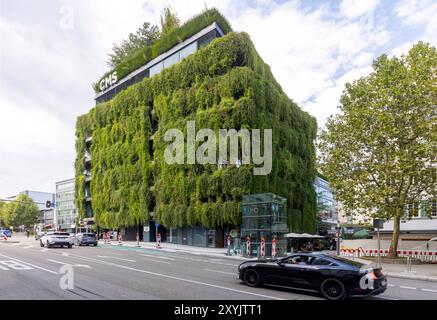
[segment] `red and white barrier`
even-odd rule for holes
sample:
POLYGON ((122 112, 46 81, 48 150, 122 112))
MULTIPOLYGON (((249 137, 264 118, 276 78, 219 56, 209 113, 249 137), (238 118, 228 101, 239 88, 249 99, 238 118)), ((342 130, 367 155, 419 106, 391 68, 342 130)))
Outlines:
POLYGON ((263 237, 261 240, 261 257, 265 257, 265 240, 263 237))
POLYGON ((250 241, 250 237, 247 237, 246 242, 246 255, 249 256, 250 256, 251 252, 250 249, 251 251, 250 247, 251 247, 250 241))
MULTIPOLYGON (((437 261, 437 251, 413 250, 397 250, 398 257, 408 257, 415 258, 422 261, 437 261)), ((352 257, 373 256, 378 256, 378 249, 361 249, 361 250, 354 248, 348 248, 340 250, 340 255, 348 257, 352 257)), ((379 252, 380 256, 387 256, 390 250, 384 249, 380 249, 379 252)))
POLYGON ((118 245, 122 245, 122 236, 120 233, 118 236, 118 245))
POLYGON ((276 237, 274 237, 272 241, 272 258, 275 258, 276 254, 276 237))
POLYGON ((156 239, 156 248, 161 249, 161 235, 162 234, 158 233, 156 239))

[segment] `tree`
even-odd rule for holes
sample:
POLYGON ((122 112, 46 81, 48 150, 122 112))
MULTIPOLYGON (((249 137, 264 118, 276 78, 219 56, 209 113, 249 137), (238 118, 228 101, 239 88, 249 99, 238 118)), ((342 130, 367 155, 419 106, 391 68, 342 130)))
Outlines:
POLYGON ((176 13, 172 11, 173 10, 169 7, 164 9, 164 14, 161 18, 161 35, 165 35, 180 27, 180 21, 176 13))
POLYGON ((114 68, 125 59, 130 56, 134 53, 139 49, 151 45, 160 38, 160 32, 158 26, 152 25, 148 22, 144 22, 142 26, 139 28, 135 34, 131 33, 129 34, 128 39, 123 41, 119 46, 114 44, 111 55, 109 53, 109 59, 107 62, 110 67, 114 68))
POLYGON ((3 206, 3 216, 5 224, 9 226, 24 226, 28 228, 37 223, 40 210, 32 199, 28 196, 24 194, 20 194, 17 199, 3 206))
POLYGON ((347 85, 340 102, 340 113, 327 121, 326 130, 322 130, 319 139, 319 162, 321 171, 327 176, 339 199, 347 209, 359 211, 372 218, 394 219, 394 229, 388 257, 396 257, 399 237, 401 217, 407 214, 410 219, 415 212, 405 210, 406 206, 434 198, 437 191, 436 179, 437 121, 437 52, 435 47, 419 42, 405 56, 389 58, 385 54, 373 62, 373 72, 368 76, 347 85))
POLYGON ((7 204, 4 202, 0 201, 0 227, 3 227, 5 223, 4 222, 3 214, 4 210, 4 206, 7 204))

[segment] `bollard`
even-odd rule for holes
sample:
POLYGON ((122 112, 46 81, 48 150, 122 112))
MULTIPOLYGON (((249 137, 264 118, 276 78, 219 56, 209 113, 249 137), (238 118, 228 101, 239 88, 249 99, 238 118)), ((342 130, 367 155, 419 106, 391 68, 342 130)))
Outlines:
POLYGON ((162 234, 158 233, 156 239, 156 248, 161 249, 161 235, 162 234))
POLYGON ((261 257, 264 258, 265 256, 265 240, 263 237, 261 240, 261 257))
POLYGON ((247 237, 246 242, 246 253, 249 258, 251 254, 251 248, 250 248, 251 246, 250 241, 250 237, 247 237))
POLYGON ((272 244, 272 258, 275 258, 276 256, 276 237, 273 237, 272 244))
POLYGON ((137 231, 136 236, 137 245, 135 246, 140 247, 139 238, 139 234, 137 231))
POLYGON ((119 233, 118 240, 119 241, 118 245, 122 245, 122 235, 120 234, 119 233))

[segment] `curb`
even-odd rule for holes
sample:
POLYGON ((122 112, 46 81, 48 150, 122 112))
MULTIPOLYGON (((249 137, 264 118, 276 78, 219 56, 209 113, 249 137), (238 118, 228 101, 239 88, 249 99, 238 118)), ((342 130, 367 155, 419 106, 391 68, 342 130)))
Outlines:
POLYGON ((2 240, 1 239, 0 244, 13 244, 20 243, 20 241, 9 240, 7 241, 2 240))
POLYGON ((419 280, 428 281, 437 282, 437 277, 420 275, 412 275, 397 273, 384 272, 386 276, 397 278, 407 279, 414 280, 419 280))

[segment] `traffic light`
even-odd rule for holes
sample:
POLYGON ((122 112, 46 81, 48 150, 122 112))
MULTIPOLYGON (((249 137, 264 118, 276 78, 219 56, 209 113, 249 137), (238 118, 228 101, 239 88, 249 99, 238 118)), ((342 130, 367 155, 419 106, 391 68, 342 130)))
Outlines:
POLYGON ((51 208, 52 204, 51 201, 46 201, 46 208, 51 208))

